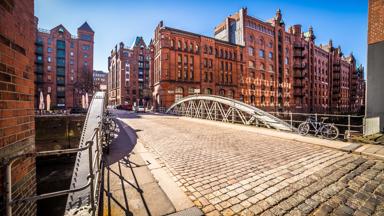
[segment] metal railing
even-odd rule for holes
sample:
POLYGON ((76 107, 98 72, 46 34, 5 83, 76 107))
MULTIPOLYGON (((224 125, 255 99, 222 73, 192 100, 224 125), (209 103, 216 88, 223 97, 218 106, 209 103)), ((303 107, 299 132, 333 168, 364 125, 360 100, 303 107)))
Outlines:
POLYGON ((14 156, 3 161, 3 163, 6 167, 5 185, 6 191, 6 200, 5 198, 6 214, 8 216, 12 216, 12 206, 15 204, 30 202, 34 202, 43 199, 55 197, 79 191, 86 189, 90 186, 91 194, 90 198, 91 202, 91 215, 95 215, 97 211, 97 205, 99 197, 98 194, 99 194, 98 189, 100 184, 101 158, 102 151, 101 140, 102 136, 101 125, 100 121, 99 124, 94 133, 91 140, 87 141, 85 146, 80 148, 60 150, 46 151, 22 154, 14 156), (71 189, 52 192, 29 197, 22 198, 13 200, 12 195, 12 182, 11 178, 12 174, 12 165, 15 161, 19 159, 31 157, 48 156, 56 156, 84 151, 88 150, 89 156, 89 166, 88 183, 80 187, 71 189), (93 145, 96 145, 96 154, 94 158, 92 155, 92 149, 93 145))
POLYGON ((365 116, 363 115, 352 115, 330 114, 308 113, 279 112, 268 112, 271 114, 281 119, 290 124, 292 128, 297 127, 300 123, 305 122, 308 117, 314 117, 316 121, 321 121, 321 117, 328 117, 328 119, 324 122, 329 123, 333 123, 340 130, 340 134, 341 138, 346 139, 350 139, 353 132, 363 133, 364 124, 364 120, 365 116))

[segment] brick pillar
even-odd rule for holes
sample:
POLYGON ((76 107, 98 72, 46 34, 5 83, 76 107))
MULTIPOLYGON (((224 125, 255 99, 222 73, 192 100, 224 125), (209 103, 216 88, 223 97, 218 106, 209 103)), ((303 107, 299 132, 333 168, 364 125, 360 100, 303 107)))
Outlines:
MULTIPOLYGON (((34 109, 34 54, 35 50, 34 45, 36 31, 34 20, 34 0, 1 0, 0 3, 0 103, 0 159, 7 158, 17 154, 35 151, 34 109)), ((19 198, 34 195, 36 192, 35 169, 35 161, 33 157, 27 159, 19 160, 14 163, 12 171, 12 183, 13 198, 19 198)), ((36 203, 27 203, 13 206, 13 215, 36 215, 36 203)), ((5 215, 4 202, 4 168, 2 165, 0 175, 0 215, 5 215)))
POLYGON ((367 76, 366 109, 366 117, 373 117, 380 116, 380 129, 384 132, 384 102, 382 94, 384 91, 384 74, 383 70, 384 66, 383 58, 384 54, 384 0, 369 0, 368 30, 368 51, 367 76))

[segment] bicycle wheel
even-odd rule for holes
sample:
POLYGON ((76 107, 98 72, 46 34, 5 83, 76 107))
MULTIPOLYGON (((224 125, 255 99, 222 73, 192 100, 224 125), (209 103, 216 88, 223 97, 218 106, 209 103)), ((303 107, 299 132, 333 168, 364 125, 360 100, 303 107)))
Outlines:
POLYGON ((300 124, 298 128, 298 132, 299 134, 304 136, 308 134, 310 129, 310 124, 309 126, 308 122, 304 122, 300 124))
POLYGON ((333 140, 337 138, 338 138, 339 134, 339 131, 337 127, 332 124, 328 124, 324 125, 324 126, 321 131, 321 135, 325 138, 333 140))
POLYGON ((113 119, 109 119, 108 121, 108 125, 109 125, 111 131, 115 131, 116 130, 116 126, 117 126, 115 121, 113 119))

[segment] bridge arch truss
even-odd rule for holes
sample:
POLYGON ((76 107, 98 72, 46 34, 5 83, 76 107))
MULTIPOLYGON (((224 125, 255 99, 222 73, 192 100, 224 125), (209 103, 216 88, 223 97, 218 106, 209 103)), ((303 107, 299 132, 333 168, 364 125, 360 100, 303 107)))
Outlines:
POLYGON ((212 120, 225 122, 236 123, 247 125, 253 125, 281 130, 290 131, 294 130, 291 126, 284 121, 262 110, 255 107, 233 99, 214 95, 193 95, 181 99, 174 103, 167 109, 166 113, 182 116, 212 120))

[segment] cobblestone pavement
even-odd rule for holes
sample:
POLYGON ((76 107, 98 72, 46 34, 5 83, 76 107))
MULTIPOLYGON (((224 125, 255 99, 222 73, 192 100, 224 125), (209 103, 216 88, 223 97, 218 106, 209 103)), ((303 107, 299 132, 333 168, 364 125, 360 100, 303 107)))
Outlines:
POLYGON ((138 140, 155 153, 177 183, 197 206, 207 215, 319 215, 384 215, 384 162, 304 143, 269 137, 238 129, 210 125, 205 123, 197 123, 189 120, 166 116, 143 115, 138 118, 129 118, 124 120, 133 128, 137 130, 138 140))

